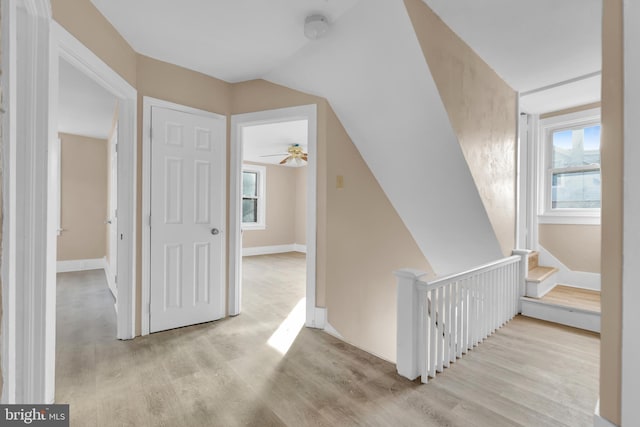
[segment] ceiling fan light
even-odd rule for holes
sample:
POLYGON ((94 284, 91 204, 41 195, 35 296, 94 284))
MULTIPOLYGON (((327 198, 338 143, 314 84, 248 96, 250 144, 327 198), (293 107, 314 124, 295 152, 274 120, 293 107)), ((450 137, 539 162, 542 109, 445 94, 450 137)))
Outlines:
POLYGON ((322 15, 317 14, 306 17, 304 27, 304 33, 307 38, 311 40, 316 40, 323 36, 328 31, 329 27, 328 21, 326 17, 322 15))

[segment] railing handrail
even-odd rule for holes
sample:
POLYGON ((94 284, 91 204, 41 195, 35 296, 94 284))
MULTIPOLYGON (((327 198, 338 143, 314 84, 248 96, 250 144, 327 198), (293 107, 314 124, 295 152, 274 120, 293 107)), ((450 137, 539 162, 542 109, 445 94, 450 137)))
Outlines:
POLYGON ((505 265, 516 262, 520 262, 522 256, 518 255, 513 255, 508 257, 507 257, 471 268, 463 272, 451 274, 446 276, 440 277, 430 281, 426 281, 416 280, 416 285, 419 291, 423 291, 443 286, 450 282, 464 279, 470 276, 492 270, 505 265))
POLYGON ((482 342, 516 315, 519 311, 519 301, 524 289, 528 251, 514 251, 514 255, 500 259, 457 273, 427 281, 419 280, 425 273, 411 269, 395 271, 397 278, 397 328, 396 365, 399 374, 411 380, 421 376, 422 382, 442 371, 482 342))

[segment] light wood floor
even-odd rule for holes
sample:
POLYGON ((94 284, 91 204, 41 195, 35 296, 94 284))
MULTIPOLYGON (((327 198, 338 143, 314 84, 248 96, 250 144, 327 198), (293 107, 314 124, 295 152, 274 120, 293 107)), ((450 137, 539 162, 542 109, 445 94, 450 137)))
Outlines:
POLYGON ((394 366, 317 330, 303 329, 285 357, 265 344, 275 329, 304 294, 304 257, 296 254, 244 258, 244 313, 236 318, 159 333, 125 342, 115 340, 115 317, 104 277, 100 271, 59 274, 56 402, 70 404, 72 426, 308 426, 558 426, 590 426, 597 397, 599 353, 599 339, 597 335, 536 320, 518 317, 427 385, 397 377, 394 366))
POLYGON ((557 285, 540 300, 548 303, 572 307, 599 312, 601 311, 600 292, 596 291, 561 285, 557 285))

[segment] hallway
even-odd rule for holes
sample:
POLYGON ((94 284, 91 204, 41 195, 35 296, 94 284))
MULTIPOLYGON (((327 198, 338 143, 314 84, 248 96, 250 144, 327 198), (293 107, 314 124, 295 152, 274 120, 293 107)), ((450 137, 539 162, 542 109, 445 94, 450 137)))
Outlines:
POLYGON ((408 381, 395 374, 395 366, 340 341, 324 332, 303 328, 285 356, 267 344, 276 329, 304 295, 304 254, 284 254, 244 258, 244 312, 240 316, 124 341, 115 340, 115 313, 102 271, 58 274, 58 328, 56 403, 70 403, 71 426, 158 426, 312 425, 343 426, 362 425, 393 426, 583 426, 589 424, 596 401, 598 382, 599 336, 519 316, 484 343, 426 385, 408 381))

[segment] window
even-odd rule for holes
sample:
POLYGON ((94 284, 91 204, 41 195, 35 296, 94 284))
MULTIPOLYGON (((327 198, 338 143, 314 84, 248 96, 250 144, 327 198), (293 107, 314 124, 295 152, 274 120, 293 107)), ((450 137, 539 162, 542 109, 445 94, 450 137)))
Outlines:
POLYGON ((588 111, 549 119, 541 121, 541 134, 544 157, 540 163, 543 167, 540 205, 543 209, 539 218, 541 223, 599 223, 601 200, 600 141, 601 133, 599 110, 588 111))
POLYGON ((242 173, 242 225, 243 229, 266 229, 265 218, 265 192, 266 170, 264 166, 250 165, 244 165, 242 173))

